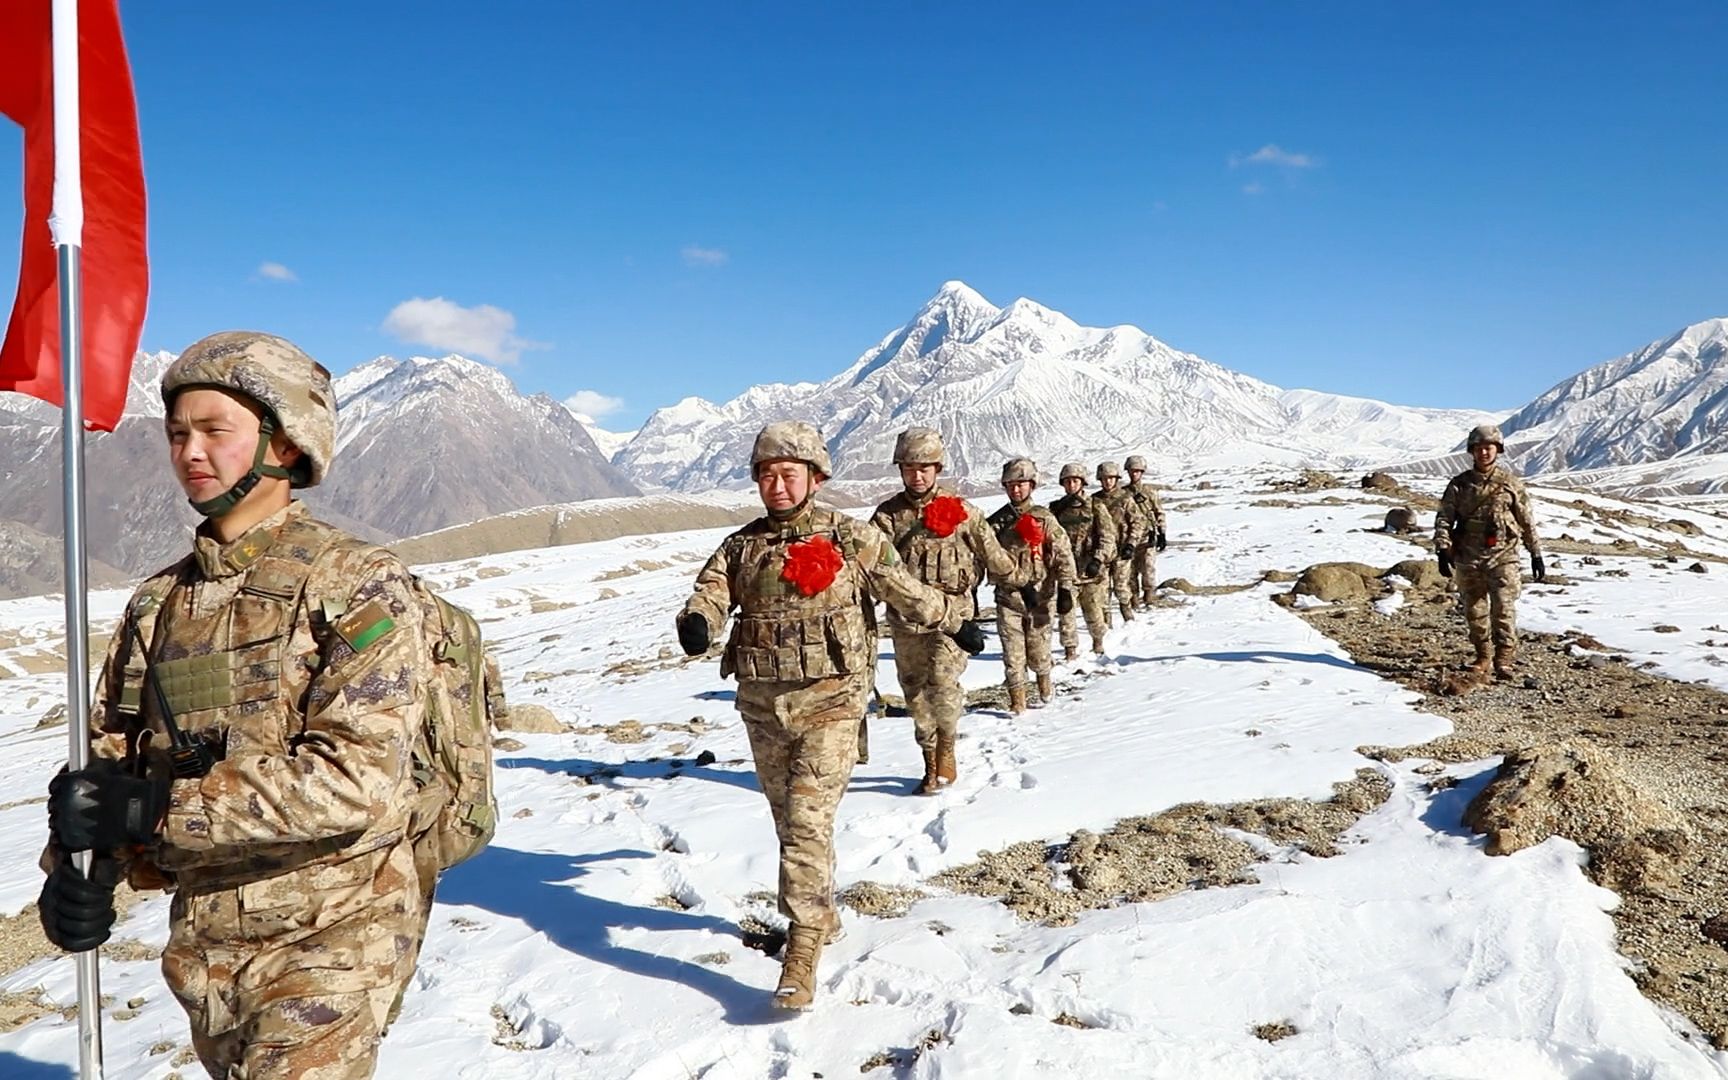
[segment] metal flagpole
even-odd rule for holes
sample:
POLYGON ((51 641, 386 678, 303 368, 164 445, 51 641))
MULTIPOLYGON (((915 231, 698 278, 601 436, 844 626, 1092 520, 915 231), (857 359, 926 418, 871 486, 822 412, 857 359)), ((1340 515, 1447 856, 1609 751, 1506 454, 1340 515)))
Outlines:
MULTIPOLYGON (((57 248, 62 397, 64 576, 67 682, 68 768, 85 768, 89 759, 89 663, 86 567, 81 260, 82 203, 77 0, 52 0, 53 98, 55 165, 54 205, 50 222, 57 248)), ((100 1003, 99 952, 95 948, 75 955, 79 1008, 79 1067, 81 1080, 99 1080, 103 1076, 100 1003)), ((88 875, 94 855, 86 851, 73 856, 75 864, 88 875)))

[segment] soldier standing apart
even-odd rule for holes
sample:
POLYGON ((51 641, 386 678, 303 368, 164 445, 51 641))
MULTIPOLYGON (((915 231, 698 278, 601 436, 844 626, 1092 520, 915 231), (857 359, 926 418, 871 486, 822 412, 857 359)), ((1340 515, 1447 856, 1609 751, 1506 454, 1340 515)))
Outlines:
POLYGON ((1002 469, 1002 485, 1010 501, 988 518, 1002 545, 1026 575, 1028 583, 1018 589, 1005 583, 995 586, 995 600, 1011 714, 1023 713, 1027 706, 1026 673, 1029 668, 1035 675, 1042 704, 1053 698, 1050 646, 1052 605, 1058 613, 1072 612, 1075 577, 1074 556, 1066 533, 1050 511, 1030 501, 1036 485, 1036 467, 1028 458, 1013 458, 1002 469))
MULTIPOLYGON (((1102 655, 1108 622, 1105 608, 1110 586, 1108 568, 1116 556, 1117 527, 1102 497, 1083 495, 1086 484, 1086 471, 1080 462, 1070 462, 1061 467, 1060 480, 1066 494, 1049 506, 1068 537, 1074 557, 1079 606, 1090 634, 1093 655, 1102 655)), ((1071 606, 1060 614, 1060 635, 1067 661, 1078 659, 1079 651, 1076 614, 1071 606)))
MULTIPOLYGON (((879 505, 870 521, 889 537, 909 572, 919 580, 970 605, 973 591, 984 577, 1009 585, 1023 585, 1029 576, 1001 546, 982 513, 969 502, 936 486, 946 458, 938 431, 928 427, 913 427, 899 434, 893 456, 903 482, 903 491, 879 505)), ((949 636, 908 623, 891 609, 887 618, 893 635, 897 675, 922 753, 925 771, 919 793, 931 794, 956 778, 955 742, 965 694, 959 682, 969 658, 949 636)))
POLYGON ((1104 501, 1117 525, 1117 556, 1109 568, 1112 589, 1124 622, 1132 621, 1135 590, 1136 554, 1146 540, 1148 523, 1136 497, 1121 484, 1122 471, 1118 463, 1106 461, 1098 465, 1096 474, 1102 488, 1098 497, 1104 501))
POLYGON ((1520 540, 1530 553, 1532 576, 1537 583, 1546 580, 1545 567, 1532 519, 1528 495, 1521 479, 1496 460, 1504 449, 1499 427, 1481 424, 1470 432, 1466 444, 1475 464, 1449 481, 1437 513, 1434 539, 1441 575, 1455 578, 1475 657, 1471 669, 1486 675, 1491 665, 1496 678, 1505 679, 1512 675, 1517 645, 1515 606, 1521 583, 1517 549, 1520 540))
POLYGON ((327 371, 281 337, 227 331, 192 344, 167 370, 161 384, 170 463, 191 504, 204 516, 188 556, 144 582, 133 595, 106 659, 92 716, 92 764, 57 776, 49 788, 51 834, 40 916, 51 941, 77 952, 105 941, 114 920, 113 888, 123 874, 140 888, 175 886, 162 971, 190 1020, 192 1047, 212 1077, 324 1079, 370 1077, 390 1008, 412 973, 425 906, 408 828, 417 790, 411 767, 431 662, 408 572, 394 555, 313 518, 290 492, 322 481, 334 454, 336 405, 327 371), (94 851, 91 876, 78 873, 67 852, 94 851))
POLYGON ((1141 481, 1148 465, 1142 455, 1130 455, 1123 464, 1129 479, 1127 487, 1146 520, 1146 533, 1134 554, 1133 567, 1129 580, 1129 597, 1136 607, 1147 610, 1153 604, 1156 589, 1156 558, 1167 546, 1164 509, 1156 490, 1141 481))
POLYGON ((863 608, 867 594, 880 599, 907 625, 950 633, 970 653, 983 649, 983 633, 969 620, 970 602, 927 587, 907 573, 891 543, 878 530, 811 501, 832 468, 821 434, 808 423, 789 421, 769 424, 756 436, 751 469, 767 514, 727 537, 697 576, 694 592, 675 621, 680 644, 689 656, 704 653, 734 607, 739 610, 721 662, 721 676, 737 675, 736 705, 746 727, 761 788, 768 800, 780 846, 778 905, 791 922, 774 1004, 802 1010, 812 1004, 819 953, 839 927, 834 901, 833 821, 857 756, 857 735, 877 658, 875 634, 866 630, 863 608))

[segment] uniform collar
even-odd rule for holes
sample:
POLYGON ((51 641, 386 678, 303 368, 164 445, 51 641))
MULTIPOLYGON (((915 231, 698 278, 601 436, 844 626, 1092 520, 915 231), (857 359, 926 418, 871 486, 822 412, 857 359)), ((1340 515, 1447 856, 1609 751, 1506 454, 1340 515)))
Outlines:
POLYGON ((921 495, 913 492, 909 489, 903 487, 902 494, 906 501, 915 509, 920 509, 935 498, 946 493, 941 489, 940 485, 933 484, 930 489, 921 495))
POLYGON ((765 514, 764 518, 771 532, 782 535, 790 534, 795 535, 809 532, 811 519, 816 508, 813 494, 800 505, 795 508, 785 517, 777 517, 772 513, 765 514))
POLYGON ((272 546, 283 527, 289 522, 305 514, 304 504, 295 499, 287 506, 259 522, 239 537, 227 543, 220 542, 206 531, 210 523, 200 524, 194 539, 194 557, 202 576, 207 580, 219 580, 244 572, 272 546))

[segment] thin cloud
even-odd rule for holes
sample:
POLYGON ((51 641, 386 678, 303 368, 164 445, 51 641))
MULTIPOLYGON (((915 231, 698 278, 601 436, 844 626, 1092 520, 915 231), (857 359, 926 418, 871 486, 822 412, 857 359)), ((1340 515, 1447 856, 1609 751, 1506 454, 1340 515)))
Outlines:
POLYGON ((604 394, 594 390, 582 389, 563 400, 563 404, 572 412, 591 421, 596 421, 621 409, 625 404, 624 399, 604 394))
POLYGON ((1232 154, 1229 161, 1231 167, 1236 168, 1246 165, 1264 165, 1294 169, 1310 169, 1319 167, 1321 163, 1317 156, 1306 153, 1288 151, 1274 144, 1267 144, 1249 155, 1232 154))
POLYGON ((686 265, 694 267, 716 267, 726 264, 729 260, 729 254, 724 250, 716 248, 708 248, 695 245, 686 245, 681 250, 681 256, 686 265))
POLYGON ((385 318, 382 329, 405 342, 455 352, 500 364, 515 364, 524 350, 546 348, 547 344, 520 338, 515 334, 516 318, 510 311, 486 304, 466 307, 441 297, 428 299, 417 297, 397 304, 385 318))
POLYGON ((258 265, 254 275, 256 279, 278 282, 292 283, 299 280, 297 274, 285 265, 275 261, 265 261, 258 265))
POLYGON ((1251 182, 1242 186, 1242 193, 1252 196, 1262 194, 1265 189, 1263 183, 1257 182, 1251 182))

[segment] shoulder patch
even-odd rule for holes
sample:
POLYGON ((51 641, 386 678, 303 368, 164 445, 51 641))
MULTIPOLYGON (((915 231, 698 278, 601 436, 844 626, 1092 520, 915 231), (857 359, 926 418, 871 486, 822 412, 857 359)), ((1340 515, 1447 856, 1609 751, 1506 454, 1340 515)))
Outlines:
POLYGON ((387 635, 396 628, 396 623, 385 606, 375 599, 346 614, 334 624, 333 629, 357 654, 387 635))

